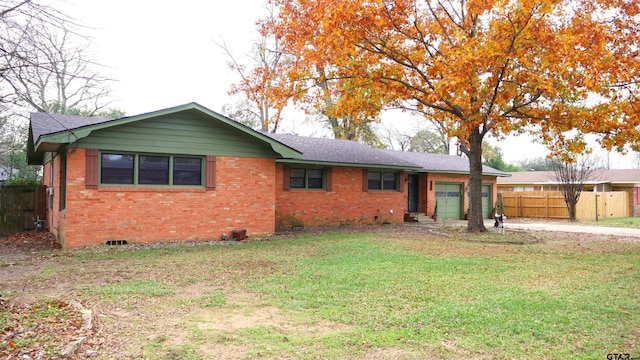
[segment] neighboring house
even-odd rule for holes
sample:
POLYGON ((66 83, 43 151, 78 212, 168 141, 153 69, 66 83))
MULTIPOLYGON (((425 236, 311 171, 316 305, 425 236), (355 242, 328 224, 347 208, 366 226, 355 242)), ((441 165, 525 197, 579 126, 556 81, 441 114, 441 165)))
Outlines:
POLYGON ((10 171, 4 167, 0 166, 0 185, 4 184, 9 178, 9 175, 10 171))
POLYGON ((20 172, 16 169, 11 169, 1 166, 0 167, 0 185, 4 184, 8 180, 9 180, 12 175, 16 175, 20 172))
MULTIPOLYGON (((591 178, 585 182, 584 191, 604 192, 613 191, 621 191, 628 192, 630 201, 629 205, 630 213, 634 216, 640 216, 640 169, 599 169, 593 171, 591 178)), ((517 172, 509 173, 511 177, 502 177, 497 179, 498 191, 561 191, 561 186, 560 181, 556 180, 554 171, 529 171, 525 172, 517 172)))
MULTIPOLYGON (((103 119, 32 113, 28 144, 29 164, 44 164, 44 182, 49 188, 48 226, 65 248, 103 244, 109 241, 145 242, 219 239, 223 233, 230 235, 233 230, 242 229, 252 236, 262 236, 274 233, 278 224, 325 225, 403 221, 405 212, 421 212, 431 215, 437 198, 440 217, 463 218, 467 207, 468 161, 454 156, 395 152, 376 149, 352 141, 310 138, 298 136, 260 133, 197 104, 192 103, 135 116, 113 119, 103 119)), ((496 177, 507 175, 494 169, 485 168, 483 192, 488 201, 483 202, 487 217, 496 196, 496 177)))

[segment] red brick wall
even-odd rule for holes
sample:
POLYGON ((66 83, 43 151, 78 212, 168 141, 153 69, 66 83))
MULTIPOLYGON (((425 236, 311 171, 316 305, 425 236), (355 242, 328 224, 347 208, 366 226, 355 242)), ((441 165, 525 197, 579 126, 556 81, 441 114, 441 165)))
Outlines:
POLYGON ((53 196, 47 195, 46 205, 47 207, 47 225, 50 232, 54 233, 63 247, 65 242, 64 231, 60 231, 64 228, 64 223, 65 211, 60 212, 60 202, 59 198, 60 194, 60 185, 61 175, 60 156, 56 156, 53 160, 44 164, 43 169, 43 184, 53 189, 53 196), (53 169, 50 167, 53 162, 53 169))
POLYGON ((60 237, 65 239, 64 248, 70 248, 103 244, 108 240, 125 240, 130 243, 219 239, 224 232, 230 236, 233 229, 247 229, 247 236, 259 236, 274 233, 275 205, 274 192, 275 159, 262 159, 231 157, 217 157, 216 172, 216 189, 211 191, 200 189, 122 187, 103 187, 88 190, 85 186, 85 170, 86 162, 84 149, 77 149, 69 154, 67 163, 67 197, 64 224, 56 217, 57 209, 53 208, 52 229, 65 225, 60 237))
MULTIPOLYGON (((422 175, 426 180, 423 185, 426 186, 426 190, 420 194, 426 193, 427 204, 426 209, 426 215, 431 216, 433 213, 435 205, 435 191, 437 182, 441 182, 460 183, 464 184, 463 195, 463 208, 465 212, 469 205, 467 194, 469 186, 469 175, 443 174, 437 174, 429 173, 431 174, 422 175)), ((482 184, 492 184, 492 204, 495 204, 497 197, 497 182, 496 177, 483 176, 482 184)))
MULTIPOLYGON (((332 191, 318 190, 300 190, 292 189, 288 191, 283 191, 283 165, 278 164, 276 172, 276 223, 286 227, 291 225, 292 221, 302 221, 305 226, 314 226, 348 224, 366 224, 375 223, 378 215, 378 222, 387 221, 395 223, 402 222, 407 205, 407 191, 404 185, 404 192, 392 191, 373 191, 363 192, 363 169, 334 167, 332 171, 332 191)), ((404 182, 405 178, 399 180, 404 182)))

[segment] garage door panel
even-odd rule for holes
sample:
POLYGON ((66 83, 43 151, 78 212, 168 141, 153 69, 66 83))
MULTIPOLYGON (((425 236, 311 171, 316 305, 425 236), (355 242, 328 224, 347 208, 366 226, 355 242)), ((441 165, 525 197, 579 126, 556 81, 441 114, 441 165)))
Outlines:
POLYGON ((461 219, 461 208, 462 204, 461 197, 461 184, 436 183, 436 191, 435 193, 438 206, 438 216, 447 219, 461 219))
POLYGON ((482 185, 482 210, 483 218, 485 219, 489 218, 491 214, 490 214, 492 207, 491 185, 482 185))

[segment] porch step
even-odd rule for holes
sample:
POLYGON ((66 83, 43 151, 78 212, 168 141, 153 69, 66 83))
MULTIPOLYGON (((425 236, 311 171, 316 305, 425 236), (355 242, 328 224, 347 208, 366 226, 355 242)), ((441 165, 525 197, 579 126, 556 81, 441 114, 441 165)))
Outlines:
POLYGON ((405 215, 405 222, 412 222, 412 220, 419 223, 433 222, 433 219, 429 216, 426 215, 422 213, 410 213, 405 215))
POLYGON ((433 222, 433 219, 429 216, 422 213, 418 213, 420 214, 417 214, 418 222, 420 223, 433 222))

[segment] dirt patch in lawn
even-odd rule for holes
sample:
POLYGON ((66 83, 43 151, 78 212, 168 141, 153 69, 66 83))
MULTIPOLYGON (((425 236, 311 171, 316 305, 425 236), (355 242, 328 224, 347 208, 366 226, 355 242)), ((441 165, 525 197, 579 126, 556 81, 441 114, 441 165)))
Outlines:
POLYGON ((0 235, 0 267, 6 267, 21 261, 27 260, 31 260, 45 254, 49 255, 53 252, 58 252, 61 248, 54 235, 48 232, 23 232, 10 235, 0 235))
MULTIPOLYGON (((243 359, 249 357, 253 349, 245 344, 238 334, 253 329, 265 329, 282 335, 283 339, 292 332, 313 336, 348 330, 344 325, 324 321, 310 322, 287 313, 272 305, 265 305, 259 294, 233 291, 233 286, 249 276, 260 276, 259 271, 268 274, 277 271, 269 261, 253 259, 237 259, 231 269, 209 269, 204 267, 216 265, 214 259, 201 261, 185 279, 173 274, 170 263, 153 264, 138 268, 142 261, 133 256, 114 263, 109 257, 120 252, 149 249, 170 250, 178 244, 152 244, 113 249, 101 249, 96 252, 106 256, 79 261, 74 257, 84 254, 86 250, 63 252, 51 234, 28 232, 0 238, 0 344, 0 358, 12 359, 111 358, 145 358, 149 354, 162 354, 162 358, 186 358, 193 352, 219 359, 243 359), (166 284, 174 290, 170 295, 150 296, 144 293, 106 300, 104 294, 91 295, 87 290, 123 286, 143 276, 149 277, 149 281, 166 284), (83 309, 91 311, 91 329, 83 328, 83 309), (217 304, 218 296, 222 296, 222 304, 217 304), (80 308, 71 306, 71 302, 80 304, 80 308), (203 336, 214 341, 200 341, 203 336)), ((229 246, 242 244, 227 242, 229 246)), ((203 244, 183 244, 198 246, 203 244)))

